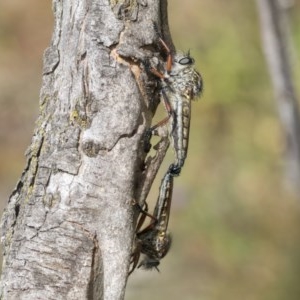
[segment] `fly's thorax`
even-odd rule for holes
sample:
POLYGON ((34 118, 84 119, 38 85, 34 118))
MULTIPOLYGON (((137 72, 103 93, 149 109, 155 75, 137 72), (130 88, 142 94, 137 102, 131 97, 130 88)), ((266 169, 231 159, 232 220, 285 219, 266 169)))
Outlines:
POLYGON ((156 229, 154 229, 139 236, 138 239, 140 240, 141 244, 141 252, 146 255, 150 257, 159 258, 161 258, 165 256, 170 248, 172 240, 170 233, 169 233, 165 231, 160 231, 156 229))
POLYGON ((148 256, 152 257, 156 257, 156 252, 157 254, 156 247, 156 242, 158 238, 159 232, 160 231, 153 229, 155 230, 150 230, 138 235, 138 239, 140 240, 141 250, 142 253, 148 256))
POLYGON ((172 76, 171 86, 175 93, 187 99, 191 100, 198 96, 200 94, 202 86, 202 82, 200 74, 192 67, 190 67, 182 70, 178 73, 172 76))
POLYGON ((174 56, 174 58, 171 72, 166 78, 170 85, 173 92, 186 98, 191 100, 200 95, 202 89, 202 85, 203 85, 201 76, 194 68, 194 59, 188 54, 183 54, 179 53, 174 56))

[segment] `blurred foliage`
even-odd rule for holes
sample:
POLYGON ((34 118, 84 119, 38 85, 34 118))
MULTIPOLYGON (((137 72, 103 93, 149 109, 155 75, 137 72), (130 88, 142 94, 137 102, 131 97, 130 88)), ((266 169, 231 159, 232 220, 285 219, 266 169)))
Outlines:
POLYGON ((1 207, 5 206, 9 194, 13 188, 25 164, 25 160, 23 155, 27 146, 29 146, 34 125, 34 122, 38 114, 38 107, 39 91, 41 83, 42 57, 43 52, 49 43, 51 37, 52 25, 51 1, 41 1, 33 0, 21 1, 11 0, 0 3, 0 113, 0 187, 1 207))
MULTIPOLYGON (((205 86, 203 95, 199 101, 193 103, 193 111, 189 155, 181 176, 175 179, 175 189, 170 228, 174 237, 174 244, 169 255, 161 262, 161 273, 138 270, 129 279, 126 299, 209 299, 213 300, 224 299, 265 300, 300 299, 300 290, 298 280, 300 276, 300 202, 288 192, 283 183, 283 165, 284 143, 269 78, 261 48, 259 26, 255 1, 188 0, 184 2, 177 0, 169 0, 169 19, 173 40, 177 48, 186 51, 190 49, 204 78, 205 86)), ((30 142, 38 107, 38 93, 41 81, 42 52, 49 44, 52 26, 51 1, 28 0, 23 2, 13 0, 1 5, 0 14, 0 143, 0 194, 3 207, 25 163, 23 153, 30 142)), ((292 63, 295 74, 295 84, 300 82, 299 60, 300 46, 300 0, 297 0, 289 13, 294 48, 291 52, 292 63)), ((150 197, 152 202, 156 200, 160 179, 159 175, 150 197)), ((169 162, 173 159, 170 152, 169 162)), ((300 88, 298 83, 298 97, 300 88)))

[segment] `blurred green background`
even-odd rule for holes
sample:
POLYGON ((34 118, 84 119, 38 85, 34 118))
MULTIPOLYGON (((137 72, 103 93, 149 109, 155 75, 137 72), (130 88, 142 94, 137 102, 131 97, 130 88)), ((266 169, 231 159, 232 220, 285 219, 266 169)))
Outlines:
MULTIPOLYGON (((250 300, 300 300, 300 197, 292 196, 285 187, 283 179, 284 155, 284 142, 269 78, 261 48, 260 31, 255 1, 223 0, 200 0, 169 0, 169 21, 174 42, 177 48, 185 51, 190 49, 205 82, 204 94, 200 100, 193 103, 193 109, 189 155, 180 177, 175 179, 175 188, 170 225, 174 241, 170 254, 162 261, 160 272, 137 270, 129 279, 126 299, 138 299, 233 300, 237 299, 250 300)), ((9 0, 0 4, 0 196, 2 210, 25 165, 24 152, 30 143, 35 121, 38 114, 38 101, 41 82, 42 54, 50 42, 53 21, 50 1, 31 0, 23 1, 9 0)), ((300 44, 300 0, 296 0, 289 14, 294 46, 293 68, 299 97, 300 93, 300 66, 299 62, 300 44)), ((154 202, 157 196, 161 173, 151 193, 150 200, 154 202)), ((163 171, 172 160, 171 154, 163 167, 163 171)))

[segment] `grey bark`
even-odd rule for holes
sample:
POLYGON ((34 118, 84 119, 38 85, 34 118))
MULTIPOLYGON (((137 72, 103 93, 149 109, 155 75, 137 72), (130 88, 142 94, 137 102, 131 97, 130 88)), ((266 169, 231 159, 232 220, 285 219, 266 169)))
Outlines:
POLYGON ((300 120, 299 111, 295 89, 293 83, 290 59, 291 41, 291 37, 286 16, 286 11, 292 3, 286 0, 257 0, 257 4, 259 12, 264 49, 269 71, 271 78, 276 99, 281 123, 286 141, 286 177, 288 185, 296 193, 300 193, 300 120))
POLYGON ((156 22, 170 44, 167 20, 166 1, 146 0, 91 0, 87 1, 53 0, 54 21, 54 31, 50 47, 45 51, 44 58, 43 81, 40 96, 40 112, 31 144, 27 152, 27 165, 12 195, 2 218, 2 241, 4 248, 4 257, 1 284, 1 299, 106 299, 118 300, 124 297, 133 239, 136 214, 132 206, 133 201, 144 202, 169 143, 163 139, 157 146, 160 150, 155 156, 146 158, 144 147, 144 132, 150 125, 158 99, 155 87, 142 66, 141 60, 153 57, 156 41, 156 35, 152 22, 156 22))

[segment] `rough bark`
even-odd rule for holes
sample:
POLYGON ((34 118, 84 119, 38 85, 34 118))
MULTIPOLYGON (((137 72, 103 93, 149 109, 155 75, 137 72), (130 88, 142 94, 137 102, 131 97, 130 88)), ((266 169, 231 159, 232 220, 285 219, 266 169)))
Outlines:
POLYGON ((123 299, 124 295, 134 234, 134 217, 133 200, 141 202, 145 200, 168 145, 163 139, 159 144, 160 153, 145 162, 146 154, 144 150, 144 132, 150 125, 158 98, 153 84, 142 66, 141 61, 147 57, 153 57, 156 41, 156 35, 152 21, 156 22, 170 44, 167 20, 166 1, 146 0, 91 0, 87 1, 53 0, 54 21, 54 31, 50 47, 45 51, 42 88, 40 95, 40 115, 37 121, 32 143, 27 152, 27 165, 10 199, 2 219, 2 242, 4 246, 4 258, 1 282, 1 299, 110 299, 114 300, 123 299))
POLYGON ((257 4, 260 16, 262 37, 265 54, 273 86, 274 92, 276 98, 279 115, 286 141, 286 178, 289 186, 298 193, 300 192, 300 121, 299 110, 292 78, 292 73, 290 64, 289 51, 290 34, 288 24, 286 18, 285 11, 290 1, 276 0, 257 0, 257 4))

